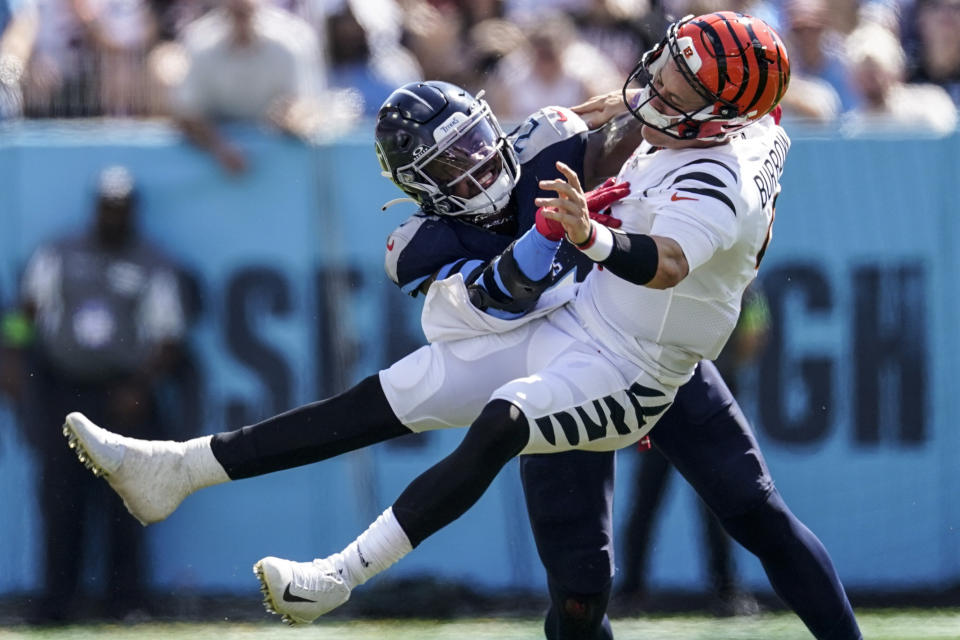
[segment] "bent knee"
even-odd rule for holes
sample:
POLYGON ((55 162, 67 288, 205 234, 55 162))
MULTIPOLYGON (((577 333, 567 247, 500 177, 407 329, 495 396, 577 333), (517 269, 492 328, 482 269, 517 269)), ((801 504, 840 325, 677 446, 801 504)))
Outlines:
POLYGON ((498 458, 517 456, 526 445, 529 439, 529 428, 527 418, 519 407, 505 400, 496 399, 489 402, 469 430, 467 437, 472 445, 498 458))

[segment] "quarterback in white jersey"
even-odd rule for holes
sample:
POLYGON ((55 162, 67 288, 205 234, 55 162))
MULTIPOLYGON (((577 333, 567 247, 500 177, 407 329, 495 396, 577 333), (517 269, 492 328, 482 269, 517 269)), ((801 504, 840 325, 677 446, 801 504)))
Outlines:
MULTIPOLYGON (((682 385, 700 359, 715 359, 736 325, 743 291, 754 278, 772 233, 775 197, 790 139, 770 114, 751 127, 731 136, 730 142, 705 149, 656 149, 644 141, 623 167, 617 180, 631 184, 631 194, 613 206, 613 215, 623 221, 619 231, 671 238, 681 246, 690 273, 674 287, 660 289, 635 285, 605 270, 595 270, 583 285, 573 306, 589 331, 603 343, 636 359, 663 385, 682 385)), ((599 256, 607 247, 605 241, 586 253, 599 256)))

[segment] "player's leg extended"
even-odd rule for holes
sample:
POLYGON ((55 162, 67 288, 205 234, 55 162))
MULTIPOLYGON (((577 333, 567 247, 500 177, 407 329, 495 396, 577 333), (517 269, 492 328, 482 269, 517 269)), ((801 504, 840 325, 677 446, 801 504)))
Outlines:
POLYGON ((853 612, 828 553, 819 540, 792 514, 776 491, 758 444, 747 421, 712 363, 702 361, 694 378, 678 391, 674 405, 678 419, 655 430, 651 435, 653 442, 689 482, 735 540, 759 558, 775 591, 819 640, 859 640, 861 636, 853 612))
POLYGON ((453 452, 412 481, 395 502, 363 533, 340 553, 308 563, 293 562, 273 557, 264 558, 254 566, 268 610, 280 614, 287 623, 306 623, 346 602, 354 588, 395 563, 426 538, 460 516, 481 497, 502 467, 526 445, 530 434, 527 420, 518 407, 502 400, 493 400, 485 407, 460 444, 453 452))
POLYGON ((536 454, 520 456, 520 468, 528 512, 539 555, 547 573, 550 602, 544 625, 547 640, 611 640, 613 635, 606 613, 614 571, 612 515, 615 456, 613 452, 570 451, 558 454, 536 454))
POLYGON ((308 622, 345 602, 351 589, 388 567, 430 535, 458 517, 476 502, 502 467, 512 457, 520 453, 558 453, 584 447, 604 447, 608 450, 634 442, 642 436, 669 404, 674 389, 645 387, 638 380, 654 384, 638 366, 615 365, 609 356, 600 356, 595 346, 575 339, 543 322, 527 343, 526 360, 545 365, 530 376, 513 380, 497 389, 456 450, 417 478, 382 516, 341 553, 306 564, 268 557, 254 566, 263 586, 268 607, 288 621, 308 622), (282 597, 290 592, 295 600, 282 597))
POLYGON ((517 354, 532 331, 525 326, 513 332, 421 348, 375 376, 368 377, 349 390, 326 400, 311 403, 246 427, 185 442, 147 441, 123 437, 96 426, 81 414, 69 414, 63 429, 81 460, 109 481, 133 516, 145 524, 165 519, 186 496, 201 488, 236 479, 250 477, 315 462, 411 432, 471 424, 494 389, 508 379, 526 374, 526 360, 517 354))
POLYGON ((309 404, 235 431, 200 437, 184 442, 139 440, 118 435, 96 426, 82 414, 72 413, 65 418, 64 433, 80 459, 98 475, 103 475, 123 500, 129 512, 143 524, 161 521, 173 512, 186 496, 202 488, 228 481, 270 472, 316 461, 409 432, 396 418, 385 399, 376 376, 371 376, 344 393, 324 401, 309 404))
POLYGON ((245 478, 320 461, 408 433, 470 425, 477 418, 493 390, 505 381, 526 374, 526 364, 522 354, 531 331, 526 327, 507 334, 483 336, 451 343, 437 343, 421 348, 334 398, 309 404, 251 426, 213 436, 210 448, 231 479, 245 478))

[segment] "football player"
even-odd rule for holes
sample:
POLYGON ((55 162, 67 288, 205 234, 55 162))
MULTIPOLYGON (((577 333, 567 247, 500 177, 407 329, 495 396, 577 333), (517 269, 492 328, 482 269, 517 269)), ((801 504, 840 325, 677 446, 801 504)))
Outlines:
MULTIPOLYGON (((675 399, 702 359, 716 356, 735 322, 741 291, 752 279, 769 237, 774 197, 789 140, 769 116, 787 87, 788 67, 781 40, 760 20, 727 12, 680 20, 630 75, 643 87, 628 105, 648 140, 631 157, 619 177, 631 184, 629 195, 614 210, 625 231, 616 233, 592 219, 577 171, 561 163, 518 183, 514 151, 535 150, 539 128, 552 126, 561 144, 580 145, 586 128, 570 111, 542 111, 507 143, 483 103, 461 94, 468 104, 434 123, 436 104, 409 88, 412 99, 381 114, 381 125, 395 112, 407 123, 395 141, 410 157, 399 165, 378 129, 381 160, 391 176, 425 211, 390 237, 387 270, 405 288, 428 286, 424 329, 434 342, 335 398, 300 408, 251 427, 181 443, 145 442, 119 437, 72 413, 64 429, 82 458, 104 475, 143 523, 164 519, 186 495, 204 486, 316 461, 405 433, 472 423, 461 446, 418 478, 372 526, 341 553, 306 564, 266 557, 255 565, 269 605, 289 621, 306 622, 345 602, 353 588, 392 564, 437 529, 459 516, 479 497, 505 462, 518 453, 559 453, 576 449, 607 451, 639 441, 675 399), (463 245, 454 260, 434 269, 408 269, 420 234, 447 223, 463 245), (497 257, 457 235, 458 224, 507 241, 497 257), (587 258, 605 268, 589 270, 577 288, 557 284, 587 258)), ((673 422, 694 426, 674 441, 660 428, 655 439, 719 514, 733 536, 760 556, 776 589, 819 638, 860 638, 852 612, 823 547, 789 512, 774 489, 749 430, 718 377, 702 364, 690 411, 673 422), (718 438, 698 432, 712 417, 696 413, 701 406, 714 406, 731 416, 718 438)), ((568 452, 567 478, 548 455, 524 458, 524 481, 539 547, 550 573, 553 603, 546 629, 549 637, 611 637, 603 618, 612 569, 608 522, 612 455, 568 452), (583 479, 583 514, 569 515, 570 502, 552 490, 583 479), (579 570, 563 571, 581 561, 598 579, 594 586, 578 591, 579 570), (556 515, 576 528, 573 537, 543 530, 556 515)))
MULTIPOLYGON (((630 113, 591 132, 579 114, 562 107, 548 107, 532 115, 507 137, 501 156, 493 153, 501 138, 498 125, 484 103, 451 84, 433 82, 408 84, 386 100, 376 128, 377 150, 384 172, 421 207, 388 237, 385 265, 389 277, 407 293, 427 292, 431 283, 460 272, 474 293, 475 304, 483 305, 488 282, 497 295, 488 311, 508 318, 537 300, 531 291, 581 281, 596 265, 568 242, 558 248, 549 275, 538 284, 502 288, 497 283, 510 281, 505 263, 526 247, 538 218, 534 199, 544 194, 537 183, 560 176, 556 162, 565 162, 585 185, 598 183, 613 163, 619 168, 629 153, 623 143, 635 137, 630 113), (469 134, 440 150, 432 129, 459 111, 478 122, 490 117, 489 126, 468 128, 469 134), (465 203, 431 184, 444 178, 455 185, 472 184, 465 203), (488 169, 490 164, 513 177, 510 196, 488 169), (473 160, 468 150, 480 146, 492 150, 473 160), (424 174, 416 184, 402 175, 410 171, 424 174)), ((776 591, 819 637, 856 638, 859 634, 852 611, 828 555, 819 540, 789 511, 775 488, 753 432, 712 361, 702 361, 650 435, 653 442, 679 470, 734 537, 761 560, 776 591)), ((605 612, 613 576, 612 490, 615 467, 613 452, 574 452, 520 456, 520 470, 535 540, 547 572, 551 603, 546 622, 547 638, 612 638, 605 612)), ((724 165, 695 161, 671 179, 679 194, 716 185, 712 174, 724 165)), ((624 192, 623 185, 604 185, 586 195, 591 218, 616 228, 620 221, 601 212, 624 192)), ((596 120, 606 101, 600 98, 579 108, 596 120)))

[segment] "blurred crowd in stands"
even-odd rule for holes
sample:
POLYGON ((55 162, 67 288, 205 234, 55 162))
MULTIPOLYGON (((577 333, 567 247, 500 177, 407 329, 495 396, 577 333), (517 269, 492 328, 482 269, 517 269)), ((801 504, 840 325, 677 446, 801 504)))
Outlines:
POLYGON ((0 118, 139 117, 173 116, 194 141, 209 148, 230 171, 241 171, 244 161, 222 145, 208 122, 229 119, 256 119, 302 137, 342 129, 356 118, 372 115, 393 87, 418 79, 448 80, 476 92, 482 89, 500 119, 510 123, 547 104, 573 105, 594 94, 616 89, 644 51, 660 40, 669 22, 684 15, 731 9, 762 17, 787 40, 794 76, 785 104, 787 116, 823 123, 840 123, 853 132, 878 127, 920 127, 939 133, 954 129, 960 83, 960 0, 39 0, 0 0, 0 118))

